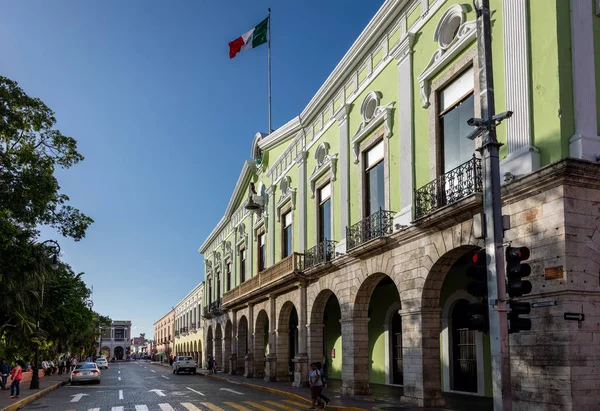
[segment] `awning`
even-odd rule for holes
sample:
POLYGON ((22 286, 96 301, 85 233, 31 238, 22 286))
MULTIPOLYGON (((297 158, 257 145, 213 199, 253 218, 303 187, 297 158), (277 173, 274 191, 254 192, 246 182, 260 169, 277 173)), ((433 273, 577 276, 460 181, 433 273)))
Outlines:
POLYGON ((163 355, 166 353, 164 352, 160 352, 156 353, 156 355, 163 355))

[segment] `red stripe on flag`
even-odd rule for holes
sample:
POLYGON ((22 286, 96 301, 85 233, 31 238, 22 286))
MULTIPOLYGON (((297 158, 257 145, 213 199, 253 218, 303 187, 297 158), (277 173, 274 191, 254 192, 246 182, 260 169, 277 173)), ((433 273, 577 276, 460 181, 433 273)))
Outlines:
POLYGON ((241 49, 244 45, 245 44, 243 39, 240 35, 240 37, 228 43, 230 48, 229 54, 230 58, 230 59, 235 57, 238 52, 240 52, 241 49))

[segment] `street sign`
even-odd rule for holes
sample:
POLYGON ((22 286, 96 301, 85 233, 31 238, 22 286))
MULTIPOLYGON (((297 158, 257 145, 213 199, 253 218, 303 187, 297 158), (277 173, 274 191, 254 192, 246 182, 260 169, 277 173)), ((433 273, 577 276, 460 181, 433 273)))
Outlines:
POLYGON ((573 313, 565 312, 564 314, 564 318, 565 320, 584 321, 585 317, 586 316, 582 313, 573 313))

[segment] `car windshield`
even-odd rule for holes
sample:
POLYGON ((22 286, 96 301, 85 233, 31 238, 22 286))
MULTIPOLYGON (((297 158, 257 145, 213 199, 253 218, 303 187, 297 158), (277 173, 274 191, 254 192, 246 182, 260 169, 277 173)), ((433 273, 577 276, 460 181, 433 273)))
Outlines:
POLYGON ((102 358, 98 359, 97 358, 96 362, 106 362, 106 359, 102 358))
POLYGON ((96 364, 92 363, 80 363, 82 364, 78 364, 75 369, 97 369, 96 364))
POLYGON ((180 361, 190 361, 194 359, 191 357, 180 357, 180 361))

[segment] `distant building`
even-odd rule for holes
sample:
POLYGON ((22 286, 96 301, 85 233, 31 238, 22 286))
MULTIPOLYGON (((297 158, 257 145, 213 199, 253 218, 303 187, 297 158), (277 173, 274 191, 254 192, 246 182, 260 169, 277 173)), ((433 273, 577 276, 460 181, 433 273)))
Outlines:
POLYGON ((130 344, 130 350, 131 354, 136 353, 140 353, 145 351, 146 344, 146 340, 144 335, 139 337, 135 337, 131 339, 130 344))
POLYGON ((174 309, 171 310, 154 323, 154 343, 152 347, 148 349, 148 354, 154 357, 154 360, 161 362, 167 361, 171 355, 174 347, 175 339, 174 329, 175 323, 174 309))
POLYGON ((111 327, 104 330, 100 343, 102 355, 107 358, 112 358, 113 356, 118 360, 122 360, 126 358, 127 351, 130 348, 129 343, 131 335, 131 321, 127 320, 117 320, 112 322, 111 327))

